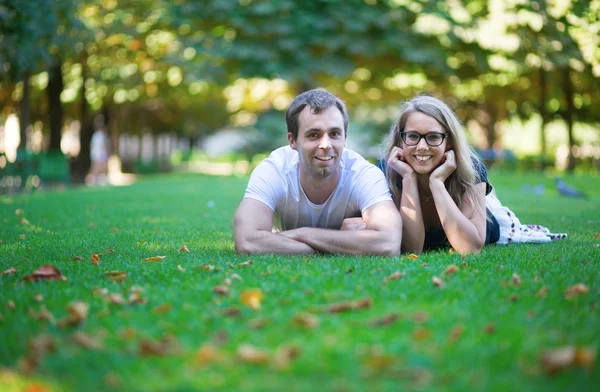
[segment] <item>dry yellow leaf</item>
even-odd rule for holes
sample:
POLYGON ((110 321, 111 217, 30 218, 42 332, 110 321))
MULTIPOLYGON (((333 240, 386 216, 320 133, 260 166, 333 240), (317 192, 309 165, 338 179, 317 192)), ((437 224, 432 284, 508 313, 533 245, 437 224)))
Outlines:
POLYGON ((184 245, 180 247, 178 251, 179 252, 190 252, 189 248, 185 245, 184 245))
POLYGON ((105 271, 104 274, 105 278, 110 281, 115 281, 120 283, 127 279, 128 275, 126 272, 120 271, 105 271))
POLYGON ((535 295, 538 298, 542 298, 547 297, 548 293, 548 288, 547 290, 546 286, 544 286, 538 290, 535 295))
POLYGON ((577 296, 584 295, 582 294, 587 294, 589 291, 589 287, 583 283, 579 283, 574 285, 567 288, 564 293, 566 299, 571 299, 577 296))
POLYGON ((211 344, 203 344, 198 350, 196 354, 196 364, 203 366, 213 362, 221 360, 222 356, 217 347, 216 347, 211 344))
POLYGON ((513 273, 511 278, 512 284, 517 286, 521 285, 521 280, 519 275, 515 273, 513 273))
POLYGON ((404 273, 400 272, 401 271, 396 271, 383 279, 383 282, 384 284, 391 280, 398 280, 404 277, 404 273))
POLYGON ((12 267, 0 273, 0 276, 9 275, 9 274, 13 274, 17 273, 17 269, 14 267, 12 267))
POLYGON ((416 260, 420 257, 417 255, 412 253, 407 256, 407 257, 412 260, 416 260))
POLYGON ((317 316, 310 313, 299 313, 293 318, 293 322, 296 324, 306 328, 312 329, 318 326, 319 324, 319 319, 317 316))
POLYGON ((245 262, 243 262, 238 264, 239 267, 244 267, 249 266, 253 264, 253 260, 249 260, 245 262))
POLYGON ((21 208, 17 209, 16 208, 15 213, 17 215, 23 215, 24 212, 23 209, 19 209, 21 208))
POLYGON ((442 280, 442 279, 436 276, 435 275, 432 279, 432 281, 433 285, 442 289, 446 286, 444 284, 442 280))
POLYGON ((459 271, 459 268, 455 265, 450 265, 445 269, 444 274, 447 275, 451 275, 459 271))
POLYGON ((177 266, 177 267, 180 272, 186 272, 186 269, 184 268, 180 265, 177 266))
POLYGON ((157 314, 163 314, 167 313, 172 309, 172 305, 169 303, 166 303, 159 305, 154 308, 154 313, 157 314))
POLYGON ((264 364, 268 362, 268 356, 266 352, 248 344, 243 344, 238 347, 237 352, 237 357, 240 361, 256 364, 264 364))
POLYGON ((100 263, 99 259, 99 255, 97 254, 92 254, 91 259, 91 263, 94 265, 99 265, 100 263))
POLYGON ((260 309, 262 300, 264 299, 264 295, 260 289, 249 289, 241 292, 240 298, 241 303, 255 310, 260 309))
POLYGON ((29 221, 25 218, 23 216, 20 220, 20 223, 24 225, 29 225, 29 221))
POLYGON ((165 256, 151 256, 153 257, 149 257, 142 260, 144 262, 159 262, 165 259, 167 257, 165 256))

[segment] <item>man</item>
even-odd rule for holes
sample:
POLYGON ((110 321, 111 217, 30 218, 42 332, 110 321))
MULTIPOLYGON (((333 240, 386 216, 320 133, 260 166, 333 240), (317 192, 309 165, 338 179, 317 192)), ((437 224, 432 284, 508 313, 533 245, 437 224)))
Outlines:
POLYGON ((296 96, 286 113, 289 145, 276 150, 253 171, 245 195, 236 212, 234 220, 234 236, 236 251, 240 253, 324 253, 396 255, 400 253, 401 221, 400 216, 392 201, 387 184, 382 172, 355 152, 345 149, 348 124, 348 117, 345 105, 341 100, 326 91, 311 90, 296 96))

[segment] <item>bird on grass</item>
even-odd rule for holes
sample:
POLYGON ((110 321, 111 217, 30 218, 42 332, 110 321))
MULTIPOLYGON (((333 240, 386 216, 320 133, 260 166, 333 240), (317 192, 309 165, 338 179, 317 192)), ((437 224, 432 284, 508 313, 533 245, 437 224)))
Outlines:
POLYGON ((587 199, 587 195, 581 191, 565 183, 560 177, 555 177, 557 191, 562 195, 569 197, 580 198, 587 199))

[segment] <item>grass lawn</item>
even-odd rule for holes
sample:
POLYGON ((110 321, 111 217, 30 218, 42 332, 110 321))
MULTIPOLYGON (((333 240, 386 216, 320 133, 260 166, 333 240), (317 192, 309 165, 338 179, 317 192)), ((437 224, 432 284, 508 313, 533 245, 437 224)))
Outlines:
POLYGON ((489 172, 500 199, 525 223, 541 223, 555 232, 568 232, 568 239, 548 244, 521 244, 487 247, 480 255, 464 257, 447 251, 422 254, 416 261, 408 257, 276 256, 236 256, 231 231, 233 214, 246 186, 247 178, 177 175, 144 177, 128 188, 84 188, 11 197, 0 196, 0 273, 13 267, 18 271, 0 276, 0 391, 39 390, 74 391, 111 390, 323 390, 346 391, 373 390, 593 390, 600 382, 599 364, 594 359, 600 340, 600 176, 572 177, 566 181, 590 193, 590 200, 570 200, 557 195, 550 176, 489 172), (21 281, 45 263, 56 266, 68 280, 21 281), (521 192, 521 184, 546 185, 544 195, 521 192), (564 291, 579 283, 585 284, 571 296, 564 291), (431 282, 435 275, 443 280, 444 289, 431 282), (166 256, 162 261, 144 262, 143 258, 166 256), (566 347, 562 362, 554 349, 566 347), (452 264, 459 270, 452 274, 444 272, 452 264), (177 251, 185 244, 190 252, 177 251), (547 363, 540 359, 550 351, 547 363), (99 264, 91 263, 95 253, 99 264))

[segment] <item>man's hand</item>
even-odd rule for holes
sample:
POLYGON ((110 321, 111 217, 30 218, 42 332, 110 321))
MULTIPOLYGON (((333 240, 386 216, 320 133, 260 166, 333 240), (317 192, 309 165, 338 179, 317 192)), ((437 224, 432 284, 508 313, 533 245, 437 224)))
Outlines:
POLYGON ((456 164, 455 155, 453 150, 448 150, 444 155, 444 160, 442 164, 437 168, 433 171, 430 177, 430 181, 435 180, 439 180, 443 183, 455 170, 457 166, 456 164))
POLYGON ((406 161, 404 155, 404 151, 401 147, 395 146, 392 150, 388 159, 387 164, 395 171, 404 178, 410 176, 414 174, 414 170, 406 161))
POLYGON ((356 217, 352 218, 348 218, 344 219, 344 220, 340 229, 340 230, 344 231, 345 230, 364 230, 367 228, 366 223, 362 217, 356 217))

